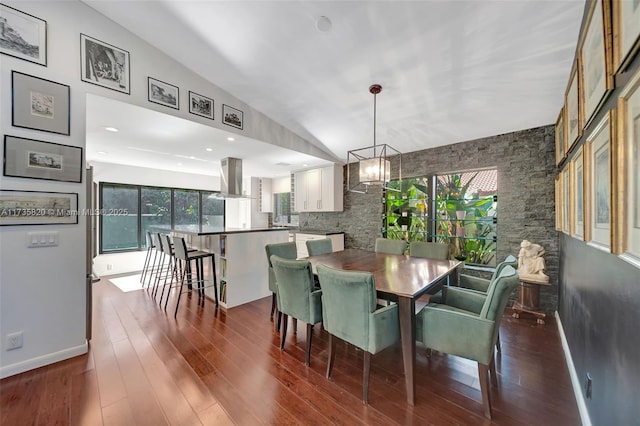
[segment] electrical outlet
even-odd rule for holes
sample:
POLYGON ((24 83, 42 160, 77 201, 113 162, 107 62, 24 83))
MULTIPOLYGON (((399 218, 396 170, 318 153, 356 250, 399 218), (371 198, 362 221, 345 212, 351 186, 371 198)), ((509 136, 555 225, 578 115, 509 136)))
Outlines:
POLYGON ((6 339, 6 351, 21 348, 23 344, 23 334, 21 330, 20 332, 18 332, 7 334, 6 339))
POLYGON ((106 267, 107 265, 107 269, 108 271, 112 270, 112 264, 107 264, 106 267))
POLYGON ((585 385, 585 395, 587 399, 591 399, 592 395, 592 378, 589 372, 586 374, 585 385))

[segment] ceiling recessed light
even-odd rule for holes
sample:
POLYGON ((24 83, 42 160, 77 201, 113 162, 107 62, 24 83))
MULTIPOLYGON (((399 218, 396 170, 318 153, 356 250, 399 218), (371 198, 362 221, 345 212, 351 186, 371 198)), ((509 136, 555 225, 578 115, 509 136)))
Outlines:
POLYGON ((233 141, 236 139, 232 137, 228 137, 227 140, 229 141, 233 141))
POLYGON ((177 166, 182 166, 182 163, 177 163, 177 166))
POLYGON ((119 130, 120 129, 113 127, 111 127, 107 126, 109 127, 104 127, 105 130, 111 132, 118 132, 119 130))
POLYGON ((319 31, 324 32, 330 31, 332 27, 332 23, 330 19, 326 16, 320 16, 316 21, 316 27, 319 31))
POLYGON ((303 164, 303 167, 308 167, 308 164, 303 164))
POLYGON ((189 159, 193 159, 192 160, 197 158, 194 156, 189 156, 189 159))
POLYGON ((206 148, 206 151, 211 152, 213 151, 213 148, 206 148))
POLYGON ((98 151, 97 154, 102 155, 107 155, 108 153, 104 151, 98 151))

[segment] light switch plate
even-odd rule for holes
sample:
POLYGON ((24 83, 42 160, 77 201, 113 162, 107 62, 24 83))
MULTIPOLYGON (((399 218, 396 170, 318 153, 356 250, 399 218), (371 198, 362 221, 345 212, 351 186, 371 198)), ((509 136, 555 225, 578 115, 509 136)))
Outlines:
POLYGON ((58 246, 59 240, 59 233, 56 231, 47 231, 43 232, 27 232, 27 247, 31 248, 38 247, 47 247, 58 246))

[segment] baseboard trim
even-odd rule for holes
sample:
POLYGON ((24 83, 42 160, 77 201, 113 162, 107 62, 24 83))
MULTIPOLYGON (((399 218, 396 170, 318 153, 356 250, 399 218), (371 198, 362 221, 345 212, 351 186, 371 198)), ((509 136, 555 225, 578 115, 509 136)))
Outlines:
POLYGON ((68 359, 88 352, 88 344, 85 340, 84 344, 69 348, 56 352, 37 357, 6 366, 0 367, 0 379, 1 379, 34 369, 68 359))
POLYGON ((555 310, 555 316, 561 340, 562 346, 570 376, 573 390, 577 403, 579 412, 583 426, 592 426, 584 397, 582 391, 582 387, 573 362, 568 344, 558 312, 555 310))

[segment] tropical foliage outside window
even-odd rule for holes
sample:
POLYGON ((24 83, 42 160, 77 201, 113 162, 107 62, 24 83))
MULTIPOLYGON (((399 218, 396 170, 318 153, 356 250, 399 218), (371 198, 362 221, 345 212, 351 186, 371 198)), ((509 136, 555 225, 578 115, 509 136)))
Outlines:
POLYGON ((413 178, 390 182, 386 194, 386 212, 384 220, 386 238, 406 240, 409 244, 414 241, 431 241, 450 244, 450 257, 465 260, 468 264, 495 265, 496 261, 495 254, 497 238, 496 230, 497 222, 497 169, 413 178))

